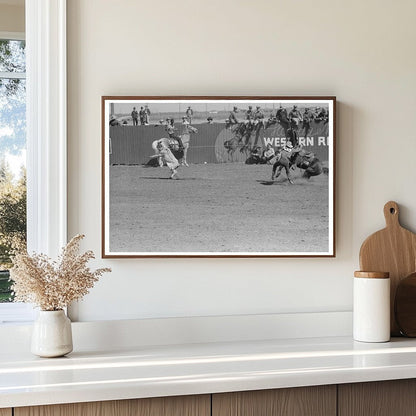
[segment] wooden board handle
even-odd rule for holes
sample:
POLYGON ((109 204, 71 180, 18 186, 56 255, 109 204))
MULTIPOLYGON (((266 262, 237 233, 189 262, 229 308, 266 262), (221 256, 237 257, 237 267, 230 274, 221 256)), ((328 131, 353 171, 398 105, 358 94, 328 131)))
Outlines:
POLYGON ((396 227, 400 226, 399 219, 399 208, 398 204, 394 201, 390 201, 385 204, 384 209, 384 214, 387 228, 388 227, 396 227))

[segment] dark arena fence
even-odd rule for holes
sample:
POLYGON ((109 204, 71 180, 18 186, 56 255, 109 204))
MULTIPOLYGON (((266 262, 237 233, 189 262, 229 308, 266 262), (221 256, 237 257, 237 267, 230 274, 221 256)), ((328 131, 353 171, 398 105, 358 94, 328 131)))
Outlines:
MULTIPOLYGON (((150 156, 154 153, 151 145, 153 141, 167 136, 164 125, 134 126, 122 126, 110 126, 110 165, 135 165, 148 164, 150 156)), ((226 128, 225 123, 216 123, 212 124, 194 124, 199 133, 192 134, 187 158, 189 163, 220 163, 245 162, 248 156, 247 152, 243 151, 243 146, 239 145, 231 151, 226 147, 226 142, 234 138, 235 134, 231 128, 226 128)), ((299 143, 304 146, 306 150, 314 152, 321 161, 328 161, 329 140, 328 133, 328 123, 324 121, 313 121, 308 136, 304 137, 304 129, 300 128, 298 133, 299 137, 299 143)), ((280 124, 276 124, 267 128, 260 128, 257 132, 253 132, 249 140, 251 145, 256 145, 264 149, 269 142, 275 147, 283 146, 286 141, 285 132, 280 124)), ((181 129, 181 124, 176 126, 180 135, 181 129)))

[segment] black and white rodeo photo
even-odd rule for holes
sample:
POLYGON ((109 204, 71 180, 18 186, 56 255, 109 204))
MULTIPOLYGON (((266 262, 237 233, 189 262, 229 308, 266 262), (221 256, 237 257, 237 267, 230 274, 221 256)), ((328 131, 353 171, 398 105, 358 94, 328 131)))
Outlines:
POLYGON ((103 257, 273 257, 310 256, 333 257, 335 253, 334 207, 335 179, 335 97, 102 97, 102 181, 103 257))

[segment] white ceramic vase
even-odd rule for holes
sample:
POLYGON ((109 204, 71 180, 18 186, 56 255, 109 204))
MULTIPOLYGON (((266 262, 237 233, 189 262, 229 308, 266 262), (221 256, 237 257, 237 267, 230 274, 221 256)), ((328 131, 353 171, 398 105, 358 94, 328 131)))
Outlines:
POLYGON ((50 358, 63 356, 73 351, 71 322, 62 309, 57 311, 40 311, 38 319, 34 322, 31 347, 31 352, 37 356, 50 358))

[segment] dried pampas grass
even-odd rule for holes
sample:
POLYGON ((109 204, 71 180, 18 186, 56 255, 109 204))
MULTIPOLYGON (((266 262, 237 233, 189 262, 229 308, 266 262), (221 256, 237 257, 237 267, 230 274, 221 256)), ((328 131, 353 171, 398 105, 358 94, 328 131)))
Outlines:
POLYGON ((12 260, 13 266, 10 271, 10 278, 14 282, 12 288, 15 294, 14 301, 32 303, 36 305, 42 310, 50 311, 59 310, 69 305, 72 301, 80 299, 87 294, 102 274, 112 270, 108 268, 103 268, 92 271, 87 267, 88 260, 95 258, 93 252, 89 251, 78 255, 80 242, 85 235, 76 235, 63 249, 58 261, 54 261, 44 254, 35 254, 29 255, 26 250, 18 251, 12 260))

